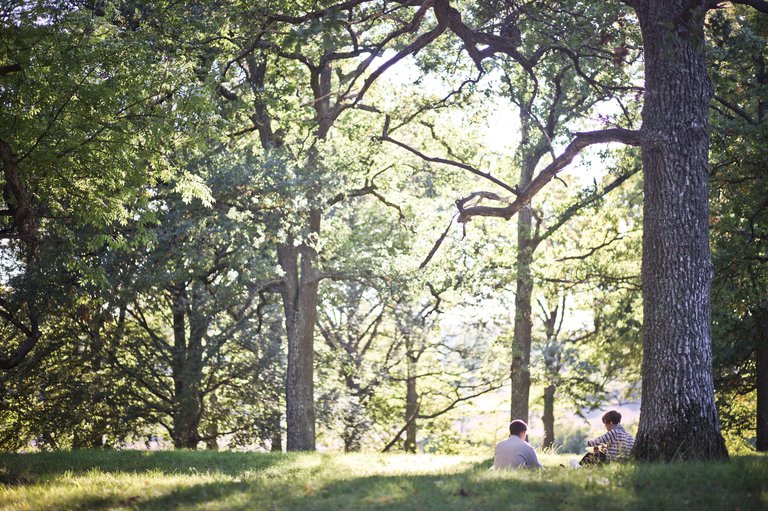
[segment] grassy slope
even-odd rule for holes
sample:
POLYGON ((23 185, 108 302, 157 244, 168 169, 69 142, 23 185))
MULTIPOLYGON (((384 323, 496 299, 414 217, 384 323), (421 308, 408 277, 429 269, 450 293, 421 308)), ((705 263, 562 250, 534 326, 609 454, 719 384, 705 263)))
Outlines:
POLYGON ((548 455, 540 457, 548 470, 489 472, 490 460, 463 456, 300 454, 104 451, 0 455, 0 510, 38 509, 279 510, 303 509, 442 510, 649 510, 654 511, 690 509, 713 510, 768 510, 768 456, 735 457, 730 463, 614 466, 588 470, 565 468, 571 458, 548 455))

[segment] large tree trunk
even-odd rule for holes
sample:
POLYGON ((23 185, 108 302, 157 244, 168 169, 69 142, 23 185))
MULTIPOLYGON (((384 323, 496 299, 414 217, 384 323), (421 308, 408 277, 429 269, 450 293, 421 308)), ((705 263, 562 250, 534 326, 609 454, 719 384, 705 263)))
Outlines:
MULTIPOLYGON (((285 274, 282 295, 286 321, 288 356, 286 378, 287 451, 302 451, 315 450, 315 418, 313 372, 314 349, 313 345, 315 324, 317 315, 318 287, 318 277, 316 268, 317 254, 314 248, 304 243, 297 247, 293 243, 293 238, 289 237, 286 243, 278 246, 278 259, 281 267, 285 274)), ((319 233, 321 212, 313 209, 310 213, 310 231, 315 234, 319 233)))
POLYGON ((644 306, 642 382, 642 400, 639 429, 634 454, 638 459, 666 461, 676 459, 724 459, 727 453, 720 429, 714 400, 710 316, 710 290, 712 269, 708 241, 708 152, 709 142, 708 105, 712 92, 706 69, 703 35, 703 11, 688 11, 688 7, 700 4, 687 0, 647 0, 637 7, 644 43, 645 65, 645 97, 643 110, 644 220, 642 276, 644 306))
POLYGON ((756 438, 756 447, 758 451, 763 452, 768 451, 768 302, 764 302, 759 305, 755 315, 756 323, 756 333, 755 337, 756 345, 756 391, 757 397, 756 438))

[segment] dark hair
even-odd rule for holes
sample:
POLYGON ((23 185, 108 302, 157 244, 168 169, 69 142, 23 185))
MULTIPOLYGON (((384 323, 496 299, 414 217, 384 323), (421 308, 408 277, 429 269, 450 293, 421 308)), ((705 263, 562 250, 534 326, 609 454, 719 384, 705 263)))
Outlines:
POLYGON ((512 435, 519 436, 520 433, 527 431, 527 425, 524 421, 517 419, 519 420, 513 420, 509 425, 510 434, 512 435))
POLYGON ((615 425, 621 423, 621 414, 615 410, 611 410, 607 412, 602 416, 602 421, 604 424, 611 423, 615 425))

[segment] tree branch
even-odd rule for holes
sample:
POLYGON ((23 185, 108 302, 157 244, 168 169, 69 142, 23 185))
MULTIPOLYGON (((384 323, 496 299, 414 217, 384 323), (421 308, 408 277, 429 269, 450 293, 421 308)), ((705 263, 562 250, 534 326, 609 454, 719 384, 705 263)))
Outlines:
POLYGON ((407 150, 427 162, 438 163, 452 166, 463 169, 488 180, 510 192, 516 195, 519 194, 517 187, 512 186, 494 177, 489 173, 484 172, 470 165, 452 160, 438 157, 432 157, 428 156, 416 149, 404 143, 394 139, 389 136, 389 116, 387 114, 382 134, 380 140, 389 142, 407 150))
MULTIPOLYGON (((475 206, 464 209, 459 209, 459 222, 467 222, 474 216, 500 217, 508 220, 531 201, 536 194, 563 169, 568 166, 577 155, 585 148, 591 145, 612 142, 618 142, 635 146, 641 143, 641 132, 619 128, 577 133, 574 140, 568 145, 563 153, 538 174, 528 186, 520 192, 516 200, 512 203, 505 207, 495 207, 475 206)), ((457 206, 462 202, 458 201, 457 206)))
POLYGON ((454 215, 448 225, 444 231, 435 243, 425 259, 422 262, 419 266, 419 269, 423 269, 431 260, 439 248, 446 237, 455 218, 456 218, 457 214, 454 215))
MULTIPOLYGON (((764 13, 768 13, 768 1, 762 0, 731 0, 731 4, 738 4, 750 6, 764 13)), ((721 2, 713 2, 715 3, 714 7, 718 7, 721 2)))
POLYGON ((588 258, 603 248, 607 247, 617 241, 624 240, 624 235, 617 233, 612 239, 607 239, 607 232, 606 236, 603 242, 598 245, 589 248, 586 253, 580 255, 574 256, 568 256, 557 259, 558 262, 563 262, 569 260, 583 260, 588 258))
POLYGON ((535 241, 537 244, 546 239, 559 229, 565 223, 577 213, 581 209, 588 206, 603 197, 622 184, 632 176, 639 172, 639 167, 637 167, 620 176, 608 185, 599 193, 592 194, 573 204, 566 209, 558 218, 554 224, 549 227, 540 237, 536 237, 535 241))
POLYGON ((421 400, 419 400, 412 414, 407 418, 405 423, 390 442, 382 449, 382 452, 388 452, 397 442, 408 427, 411 424, 415 421, 418 415, 418 412, 421 405, 421 400))
POLYGON ((737 105, 730 102, 720 96, 715 95, 715 100, 747 121, 750 125, 757 126, 759 123, 752 118, 748 113, 737 105))
MULTIPOLYGON (((496 390, 502 386, 501 384, 493 384, 488 387, 471 394, 457 397, 448 405, 436 412, 429 414, 417 414, 417 418, 422 419, 432 419, 444 414, 456 407, 461 403, 469 400, 492 391, 496 390)), ((477 389, 477 386, 473 387, 477 389)))
POLYGON ((2 77, 8 74, 16 72, 21 72, 22 68, 20 64, 16 63, 10 65, 0 66, 0 77, 2 77))

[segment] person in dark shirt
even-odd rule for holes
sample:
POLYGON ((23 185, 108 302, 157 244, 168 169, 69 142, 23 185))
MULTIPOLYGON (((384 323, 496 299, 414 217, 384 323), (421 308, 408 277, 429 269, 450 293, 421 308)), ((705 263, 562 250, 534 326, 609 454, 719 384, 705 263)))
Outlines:
POLYGON ((579 464, 584 465, 598 464, 604 462, 623 461, 629 458, 634 442, 634 438, 628 433, 624 429, 620 423, 622 415, 616 410, 610 410, 603 415, 602 421, 607 431, 605 434, 593 439, 587 441, 587 446, 594 447, 595 451, 586 455, 579 464), (604 445, 604 451, 599 448, 604 445), (600 454, 604 454, 603 458, 600 454))

